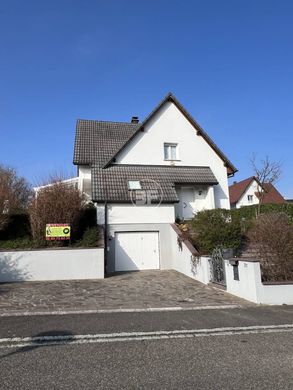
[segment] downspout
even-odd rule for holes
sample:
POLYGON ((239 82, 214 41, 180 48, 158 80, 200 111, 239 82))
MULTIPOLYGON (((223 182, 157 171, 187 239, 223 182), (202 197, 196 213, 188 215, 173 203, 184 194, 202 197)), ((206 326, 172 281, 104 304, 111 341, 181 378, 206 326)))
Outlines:
POLYGON ((106 199, 104 206, 104 269, 105 275, 107 272, 107 255, 108 237, 108 208, 107 201, 106 199))

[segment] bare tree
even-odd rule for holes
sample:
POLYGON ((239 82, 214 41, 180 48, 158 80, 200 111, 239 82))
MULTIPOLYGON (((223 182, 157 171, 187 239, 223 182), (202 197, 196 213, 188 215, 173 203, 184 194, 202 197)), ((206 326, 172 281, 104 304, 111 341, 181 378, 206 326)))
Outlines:
POLYGON ((293 280, 293 225, 288 216, 283 213, 270 213, 260 215, 258 219, 256 219, 253 226, 248 233, 249 239, 256 249, 256 254, 260 260, 262 271, 262 276, 264 281, 282 281, 293 280))
POLYGON ((84 197, 77 188, 70 183, 64 182, 62 177, 58 177, 50 174, 50 184, 38 188, 34 198, 31 203, 29 210, 32 232, 34 239, 41 241, 45 241, 45 228, 47 223, 69 223, 74 230, 78 221, 78 217, 85 204, 84 197))
POLYGON ((28 182, 23 177, 19 177, 14 169, 0 164, 0 231, 4 228, 8 222, 11 214, 20 212, 26 209, 30 197, 32 193, 31 188, 28 182))
POLYGON ((268 156, 267 156, 258 163, 255 154, 251 159, 251 163, 254 173, 254 175, 257 180, 257 188, 259 201, 257 209, 257 215, 259 215, 261 210, 261 206, 263 202, 266 191, 266 184, 275 184, 281 175, 281 163, 277 162, 271 161, 268 156))

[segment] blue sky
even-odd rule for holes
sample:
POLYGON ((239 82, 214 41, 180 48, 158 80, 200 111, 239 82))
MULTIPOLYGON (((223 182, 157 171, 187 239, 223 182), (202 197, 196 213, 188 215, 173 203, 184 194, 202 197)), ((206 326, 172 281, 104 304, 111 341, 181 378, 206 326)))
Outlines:
POLYGON ((293 1, 192 0, 104 1, 95 0, 5 1, 0 3, 0 162, 13 166, 33 183, 53 170, 75 172, 72 162, 76 118, 128 121, 134 115, 144 118, 168 91, 172 91, 239 169, 235 179, 239 180, 252 174, 249 159, 254 152, 260 158, 268 156, 275 161, 282 160, 283 172, 277 186, 285 196, 293 198, 293 182, 292 178, 293 158, 292 148, 293 136, 293 1))

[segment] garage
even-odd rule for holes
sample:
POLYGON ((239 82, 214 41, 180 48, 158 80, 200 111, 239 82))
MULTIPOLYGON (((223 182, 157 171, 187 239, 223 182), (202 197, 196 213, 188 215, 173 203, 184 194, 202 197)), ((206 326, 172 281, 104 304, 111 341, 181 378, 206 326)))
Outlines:
POLYGON ((115 271, 124 271, 158 269, 160 268, 159 239, 159 233, 151 231, 149 232, 115 232, 115 271))

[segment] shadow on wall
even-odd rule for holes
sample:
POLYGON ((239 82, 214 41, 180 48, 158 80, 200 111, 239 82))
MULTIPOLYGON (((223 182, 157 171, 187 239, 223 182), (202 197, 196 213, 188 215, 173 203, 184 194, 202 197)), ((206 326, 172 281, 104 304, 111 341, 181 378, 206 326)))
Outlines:
MULTIPOLYGON (((63 330, 53 330, 39 333, 34 335, 28 340, 23 340, 23 345, 20 346, 21 342, 20 340, 17 348, 17 345, 13 351, 2 355, 0 355, 0 358, 6 358, 10 356, 22 353, 30 352, 37 349, 41 347, 57 346, 69 344, 74 340, 74 335, 71 331, 63 330)), ((8 348, 13 348, 13 343, 7 347, 8 348)))
MULTIPOLYGON (((122 273, 129 272, 138 271, 140 270, 138 266, 134 263, 132 259, 129 255, 120 244, 119 240, 118 242, 118 246, 114 248, 114 253, 113 260, 112 258, 108 264, 110 269, 111 270, 107 270, 107 275, 119 272, 124 272, 122 273), (120 258, 123 259, 123 270, 117 270, 116 260, 118 256, 117 255, 116 251, 119 247, 119 253, 121 257, 119 257, 118 262, 120 258)), ((113 244, 115 247, 115 239, 113 239, 113 244)))
POLYGON ((221 204, 222 199, 223 200, 227 200, 228 198, 228 197, 225 193, 220 185, 216 185, 214 189, 215 193, 215 207, 218 208, 224 207, 221 204))
POLYGON ((15 252, 12 256, 12 254, 8 254, 0 253, 0 294, 1 292, 1 284, 4 283, 23 281, 27 280, 28 279, 30 275, 29 274, 25 269, 21 269, 19 266, 19 261, 21 257, 21 255, 17 256, 15 256, 15 252))
POLYGON ((138 245, 138 250, 136 254, 132 253, 132 254, 127 253, 121 244, 119 240, 115 241, 115 238, 111 239, 113 247, 112 249, 113 256, 107 258, 109 259, 108 266, 107 275, 112 273, 130 271, 128 272, 137 271, 152 269, 160 269, 160 255, 156 252, 157 259, 156 264, 152 263, 148 263, 146 267, 144 260, 148 261, 150 258, 144 258, 145 250, 146 247, 144 243, 140 248, 138 245), (118 261, 120 266, 123 269, 118 269, 116 262, 116 260, 118 261))

